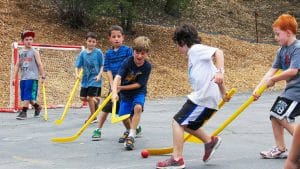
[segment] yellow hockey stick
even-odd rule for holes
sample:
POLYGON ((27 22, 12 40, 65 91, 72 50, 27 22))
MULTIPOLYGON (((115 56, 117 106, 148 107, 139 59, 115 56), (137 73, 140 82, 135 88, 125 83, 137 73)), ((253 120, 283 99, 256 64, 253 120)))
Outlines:
POLYGON ((80 81, 82 77, 83 71, 83 69, 81 69, 79 75, 80 78, 77 78, 75 82, 74 86, 71 92, 66 105, 65 106, 64 110, 60 118, 60 119, 55 120, 54 124, 55 123, 57 125, 63 124, 62 123, 64 120, 67 113, 68 112, 71 105, 71 103, 73 99, 77 89, 79 85, 80 81))
POLYGON ((98 115, 102 110, 106 104, 110 101, 112 94, 110 94, 101 104, 98 108, 93 114, 85 123, 78 131, 77 133, 76 133, 72 136, 68 137, 56 138, 52 138, 51 141, 61 143, 71 142, 77 139, 85 130, 98 115))
MULTIPOLYGON (((165 147, 163 148, 150 148, 146 149, 149 153, 149 155, 158 155, 169 154, 173 152, 173 147, 165 147)), ((229 98, 233 97, 231 96, 237 91, 235 90, 237 89, 233 88, 228 92, 227 97, 229 98)), ((218 106, 219 110, 225 103, 224 100, 221 100, 218 106)), ((189 134, 185 136, 184 141, 186 141, 191 137, 193 136, 190 134, 189 134)))
POLYGON ((130 117, 130 114, 122 115, 124 116, 118 116, 117 118, 116 111, 116 105, 117 101, 115 99, 113 102, 112 112, 111 119, 111 123, 116 123, 124 120, 130 117))
POLYGON ((46 121, 48 121, 48 113, 47 109, 46 94, 45 85, 46 84, 42 83, 42 92, 43 96, 44 108, 44 112, 43 119, 46 121))

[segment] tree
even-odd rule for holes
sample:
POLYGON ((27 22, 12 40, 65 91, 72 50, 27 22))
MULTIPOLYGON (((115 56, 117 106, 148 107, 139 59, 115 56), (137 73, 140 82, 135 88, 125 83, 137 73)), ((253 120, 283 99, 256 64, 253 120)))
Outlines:
POLYGON ((132 33, 132 30, 133 20, 138 17, 137 16, 136 9, 138 0, 114 0, 113 2, 110 0, 103 0, 101 4, 98 4, 98 6, 97 15, 106 16, 112 16, 120 20, 121 24, 121 25, 124 29, 125 33, 130 34, 132 33))
POLYGON ((90 14, 93 10, 96 4, 98 4, 99 0, 91 0, 87 1, 77 0, 50 0, 50 3, 56 7, 57 7, 59 14, 59 16, 63 22, 69 25, 73 28, 78 28, 83 27, 87 25, 91 22, 91 18, 90 14))
POLYGON ((167 0, 165 6, 166 7, 164 9, 166 13, 172 16, 179 17, 181 16, 181 11, 185 9, 190 0, 167 0))
MULTIPOLYGON (((107 0, 89 0, 85 1, 81 0, 49 0, 53 5, 57 7, 61 20, 65 23, 69 25, 73 28, 79 28, 84 27, 90 25, 94 20, 98 16, 105 16, 114 17, 119 19, 121 25, 124 29, 125 33, 129 34, 133 32, 132 28, 134 20, 138 18, 137 9, 139 7, 150 7, 154 4, 157 4, 157 0, 147 0, 143 1, 133 0, 113 0, 115 1, 107 0)), ((182 11, 187 5, 190 0, 163 0, 161 4, 165 4, 164 9, 167 13, 173 16, 180 17, 182 11)))

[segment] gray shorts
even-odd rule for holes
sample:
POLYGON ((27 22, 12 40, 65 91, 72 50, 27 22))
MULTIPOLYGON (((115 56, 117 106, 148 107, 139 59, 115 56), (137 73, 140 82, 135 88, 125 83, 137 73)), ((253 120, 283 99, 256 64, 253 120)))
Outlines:
POLYGON ((287 118, 287 121, 290 122, 294 122, 296 117, 300 115, 300 106, 299 102, 294 101, 286 98, 282 97, 279 96, 274 103, 270 111, 270 118, 272 117, 276 118, 280 120, 282 120, 285 118, 287 118))

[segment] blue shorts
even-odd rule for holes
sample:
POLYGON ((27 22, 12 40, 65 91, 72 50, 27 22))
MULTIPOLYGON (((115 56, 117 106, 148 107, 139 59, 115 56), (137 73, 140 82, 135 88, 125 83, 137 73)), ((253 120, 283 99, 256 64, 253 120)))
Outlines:
POLYGON ((21 101, 26 101, 24 100, 31 101, 35 101, 37 97, 38 89, 38 80, 22 80, 20 81, 21 97, 21 101))
POLYGON ((143 109, 145 100, 145 94, 139 94, 135 96, 130 99, 121 99, 120 104, 118 115, 120 116, 128 114, 131 114, 131 117, 134 113, 134 109, 135 105, 141 105, 143 109))

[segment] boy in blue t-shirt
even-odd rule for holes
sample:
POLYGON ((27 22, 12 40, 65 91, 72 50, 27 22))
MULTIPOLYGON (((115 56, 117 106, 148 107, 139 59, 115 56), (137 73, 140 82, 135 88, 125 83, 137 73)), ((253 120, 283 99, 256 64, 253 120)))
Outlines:
MULTIPOLYGON (((101 50, 95 47, 97 43, 97 35, 93 32, 89 32, 86 37, 86 45, 87 45, 85 50, 81 51, 77 58, 75 65, 76 69, 75 67, 76 78, 80 78, 79 75, 80 69, 83 69, 83 75, 81 85, 80 95, 80 99, 83 101, 88 102, 90 110, 90 115, 88 118, 93 115, 93 114, 97 108, 98 103, 100 99, 99 96, 101 95, 102 77, 104 58, 101 50)), ((96 122, 96 119, 93 121, 96 122)))
MULTIPOLYGON (((108 49, 105 55, 104 70, 107 74, 109 80, 110 88, 111 88, 113 81, 113 80, 119 69, 123 61, 127 58, 133 55, 133 52, 131 48, 127 46, 123 45, 124 37, 124 33, 123 28, 117 25, 114 25, 110 27, 108 34, 108 38, 112 45, 113 46, 109 49, 108 49)), ((100 115, 98 124, 98 128, 93 131, 92 140, 93 141, 99 141, 101 138, 101 130, 106 120, 108 115, 112 110, 112 102, 110 102, 103 108, 103 112, 100 115)), ((129 130, 130 126, 128 124, 127 127, 125 126, 129 130)), ((119 104, 118 106, 117 104, 117 112, 118 110, 119 104)))
POLYGON ((136 134, 136 129, 139 123, 143 110, 145 99, 147 92, 147 84, 152 67, 150 63, 146 60, 150 47, 150 39, 144 36, 140 36, 135 39, 133 48, 134 52, 133 56, 126 59, 122 64, 119 70, 114 79, 112 89, 112 100, 118 100, 119 98, 118 92, 120 92, 120 98, 119 117, 127 114, 131 114, 130 118, 124 120, 124 122, 129 124, 130 126, 129 134, 124 143, 124 147, 128 150, 132 150, 134 147, 134 138, 136 134))

